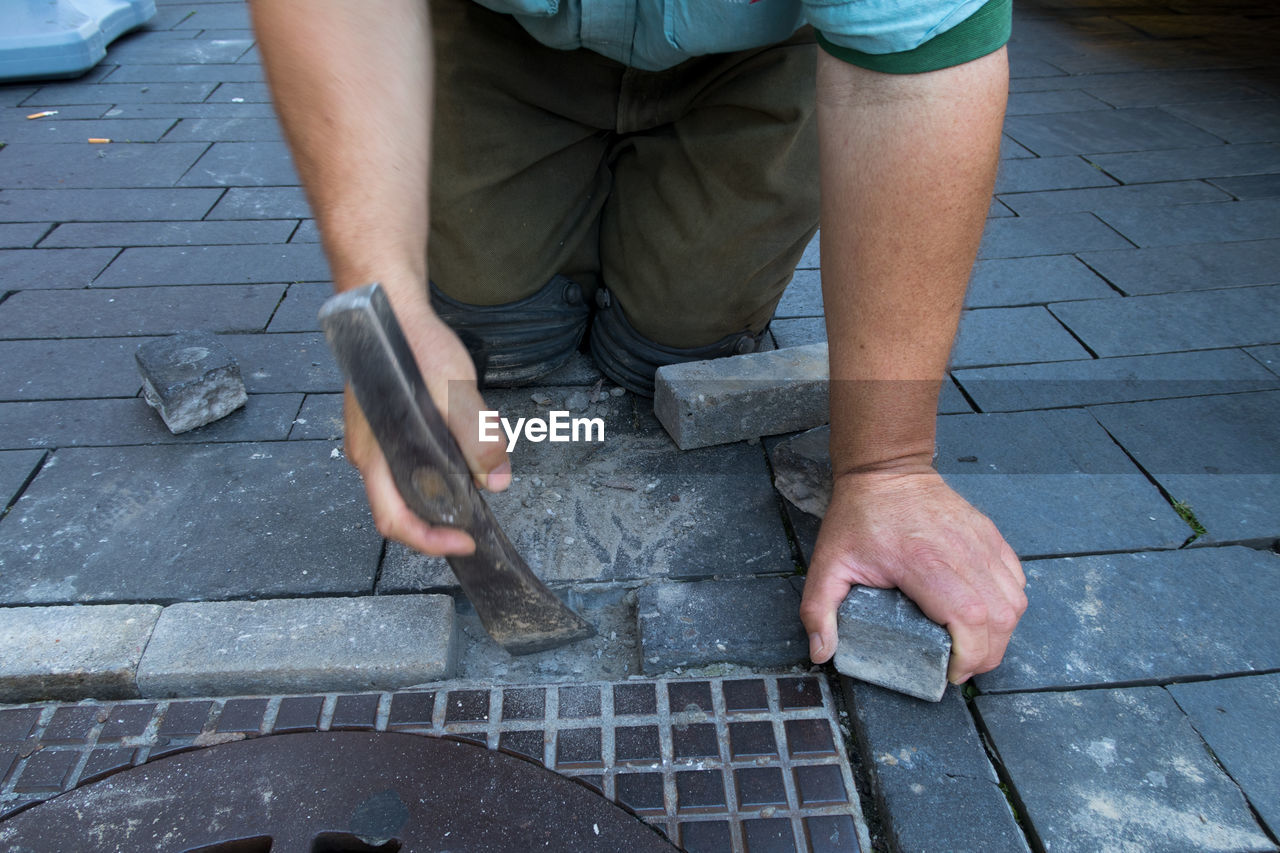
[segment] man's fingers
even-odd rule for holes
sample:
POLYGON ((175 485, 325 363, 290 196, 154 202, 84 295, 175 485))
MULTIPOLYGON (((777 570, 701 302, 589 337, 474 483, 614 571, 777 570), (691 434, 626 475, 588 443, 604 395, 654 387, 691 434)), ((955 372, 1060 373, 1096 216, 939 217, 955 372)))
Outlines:
POLYGON ((851 584, 833 571, 814 568, 807 574, 800 609, 800 617, 809 639, 811 660, 817 665, 831 659, 836 649, 838 635, 836 623, 836 611, 849 592, 851 584))
POLYGON ((938 563, 932 566, 923 567, 906 578, 900 588, 929 618, 945 627, 952 637, 952 649, 947 676, 949 681, 959 684, 971 677, 988 660, 990 647, 987 603, 979 592, 947 564, 938 563))

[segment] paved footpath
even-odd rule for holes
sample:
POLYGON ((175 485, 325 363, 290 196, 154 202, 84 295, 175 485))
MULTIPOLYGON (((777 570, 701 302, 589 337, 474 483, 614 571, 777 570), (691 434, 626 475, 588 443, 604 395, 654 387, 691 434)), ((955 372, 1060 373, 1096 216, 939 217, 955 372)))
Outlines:
MULTIPOLYGON (((243 3, 163 1, 152 25, 113 44, 102 64, 77 81, 0 85, 0 703, 0 815, 177 749, 281 731, 358 727, 461 736, 525 755, 596 786, 693 850, 1276 850, 1280 826, 1280 220, 1280 15, 1263 0, 1018 0, 1010 53, 1013 77, 998 185, 941 409, 938 468, 995 520, 1026 563, 1031 603, 1002 667, 933 705, 808 669, 794 611, 818 523, 776 496, 767 454, 774 438, 679 452, 641 399, 616 391, 582 358, 533 389, 492 392, 490 401, 517 417, 564 409, 606 420, 605 443, 516 448, 517 483, 492 505, 529 563, 599 628, 597 636, 568 649, 513 659, 486 637, 445 564, 385 543, 372 527, 357 476, 341 457, 340 377, 315 323, 329 274, 266 92, 243 3), (216 424, 174 438, 142 400, 132 354, 143 341, 193 327, 216 331, 239 360, 250 397, 245 409, 216 424)), ((823 341, 816 243, 787 291, 771 329, 779 348, 823 341)), ((393 121, 370 93, 369 123, 393 121)))

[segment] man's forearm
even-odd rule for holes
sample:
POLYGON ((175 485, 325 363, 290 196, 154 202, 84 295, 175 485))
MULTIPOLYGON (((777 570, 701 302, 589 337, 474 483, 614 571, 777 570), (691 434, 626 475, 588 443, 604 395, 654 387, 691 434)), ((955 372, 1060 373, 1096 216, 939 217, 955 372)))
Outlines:
POLYGON ((1007 64, 1003 50, 961 66, 920 75, 891 75, 867 71, 820 53, 818 95, 822 182, 822 269, 831 365, 832 452, 837 474, 928 464, 933 450, 937 399, 991 195, 1007 89, 1007 64))

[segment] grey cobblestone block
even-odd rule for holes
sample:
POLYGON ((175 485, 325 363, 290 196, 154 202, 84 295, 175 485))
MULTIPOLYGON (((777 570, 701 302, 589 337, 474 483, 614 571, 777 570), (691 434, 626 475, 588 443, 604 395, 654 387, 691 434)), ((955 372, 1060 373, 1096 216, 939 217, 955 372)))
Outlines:
POLYGON ((1025 258, 1011 258, 980 261, 975 265, 965 304, 967 308, 1009 307, 1078 299, 1098 299, 1117 295, 1106 282, 1077 259, 1069 255, 1051 255, 1025 258))
POLYGON ((1274 198, 1280 196, 1280 174, 1275 175, 1260 175, 1244 177, 1216 179, 1212 183, 1237 198, 1243 200, 1258 198, 1274 198))
POLYGON ((1164 110, 1233 144, 1276 141, 1280 136, 1276 129, 1280 126, 1280 101, 1268 100, 1206 102, 1169 106, 1164 110))
POLYGON ((1186 502, 1207 531, 1204 542, 1255 542, 1262 545, 1280 537, 1280 391, 1262 392, 1102 406, 1089 410, 1153 478, 1176 499, 1186 502))
POLYGON ((1245 84, 1238 76, 1230 77, 1215 76, 1212 72, 1193 72, 1180 76, 1176 72, 1151 75, 1122 75, 1131 79, 1124 83, 1119 75, 1099 75, 1092 80, 1081 81, 1084 90, 1117 108, 1173 105, 1183 103, 1252 100, 1261 97, 1260 91, 1245 84))
POLYGON ((1089 110, 1111 110, 1110 105, 1078 89, 1067 89, 1038 92, 1015 92, 1010 95, 1006 114, 1010 116, 1031 115, 1089 110))
POLYGON ((1257 748, 1261 744, 1280 743, 1280 717, 1274 711, 1280 704, 1280 675, 1272 674, 1219 680, 1194 684, 1175 684, 1167 688, 1224 768, 1241 788, 1261 819, 1274 835, 1280 827, 1280 770, 1270 750, 1257 748))
POLYGON ((125 699, 139 696, 135 678, 138 665, 162 609, 159 605, 118 605, 3 608, 0 623, 0 701, 13 703, 49 700, 75 700, 91 696, 100 699, 125 699))
POLYGON ((215 189, 150 189, 132 188, 125 190, 97 189, 41 189, 29 190, 4 188, 0 192, 0 222, 130 221, 155 218, 167 220, 200 219, 214 206, 223 191, 215 189))
POLYGON ((186 64, 220 64, 237 62, 252 46, 252 41, 247 39, 221 40, 199 38, 195 39, 177 37, 170 39, 140 38, 114 42, 110 47, 105 62, 113 64, 125 65, 181 63, 186 64))
POLYGON ((1245 176, 1280 172, 1280 143, 1254 143, 1237 145, 1227 145, 1114 154, 1102 154, 1090 156, 1090 160, 1110 175, 1127 184, 1245 176))
POLYGON ((1000 199, 1020 216, 1082 211, 1105 211, 1118 209, 1163 207, 1167 205, 1230 201, 1230 196, 1204 181, 1176 181, 1139 185, 1007 194, 1000 199))
POLYGON ((114 143, 152 143, 158 141, 174 123, 174 119, 113 119, 25 121, 21 124, 6 126, 4 130, 5 141, 9 143, 63 144, 86 144, 89 138, 108 138, 114 143))
MULTIPOLYGON (((1090 355, 1044 307, 995 308, 965 311, 962 315, 951 361, 953 369, 983 365, 1059 361, 1086 358, 1090 355)), ((1113 300, 1099 300, 1105 305, 1113 300)))
POLYGON ((203 143, 145 144, 125 143, 108 145, 52 146, 33 143, 19 143, 6 146, 3 152, 6 164, 7 186, 17 189, 126 188, 172 187, 189 169, 206 147, 203 143))
POLYGON ((1015 632, 1001 667, 977 677, 977 684, 985 692, 1092 687, 1118 683, 1174 681, 1280 667, 1280 638, 1268 626, 1280 601, 1280 557, 1240 546, 1025 562, 1028 578, 1027 594, 1032 603, 1015 632))
MULTIPOLYGON (((61 106, 57 108, 57 119, 65 121, 69 120, 96 119, 103 118, 106 113, 113 108, 111 104, 99 104, 95 105, 79 105, 61 106)), ((36 112, 43 111, 43 107, 29 101, 27 106, 5 109, 0 107, 0 120, 6 127, 27 121, 26 116, 36 112)))
POLYGON ((1269 346, 1267 347, 1260 347, 1250 348, 1245 351, 1260 363, 1278 375, 1280 375, 1280 346, 1269 346))
POLYGON ((998 412, 1028 410, 1276 389, 1278 380, 1240 350, 1230 349, 1025 365, 1002 366, 956 371, 953 375, 983 412, 998 412))
POLYGON ((51 223, 26 223, 22 224, 0 224, 0 249, 23 249, 32 248, 53 227, 51 223))
POLYGON ((261 80, 261 70, 228 63, 218 64, 155 64, 121 65, 111 72, 106 82, 119 83, 191 82, 249 82, 261 80))
POLYGON ((313 219, 306 219, 301 222, 293 236, 291 237, 290 242, 299 243, 316 243, 320 242, 320 236, 318 227, 313 219))
POLYGON ((230 186, 245 187, 268 186, 297 186, 299 182, 288 150, 283 142, 271 141, 267 142, 216 142, 177 183, 182 186, 230 186))
POLYGON ((195 118, 181 120, 166 136, 166 141, 248 142, 269 141, 278 141, 282 139, 282 132, 278 122, 270 118, 232 118, 222 119, 212 118, 202 119, 195 118))
POLYGON ((185 16, 174 25, 174 29, 181 30, 233 29, 250 29, 250 19, 247 6, 240 3, 206 3, 198 6, 190 16, 185 16))
POLYGON ((1007 160, 1029 158, 1033 158, 1037 155, 1020 145, 1007 135, 1003 135, 1001 139, 999 151, 999 159, 1002 161, 1007 160))
POLYGON ((453 600, 447 596, 410 595, 345 598, 180 603, 164 608, 138 670, 138 689, 146 697, 252 694, 279 692, 384 690, 444 679, 453 674, 455 649, 453 600))
POLYGON ((755 666, 788 666, 807 659, 808 645, 798 616, 799 596, 796 585, 788 578, 758 578, 675 583, 654 583, 641 588, 637 601, 643 672, 649 674, 717 663, 737 663, 755 666))
POLYGON ((261 81, 247 81, 243 82, 227 82, 221 83, 208 99, 209 102, 256 103, 271 103, 271 95, 266 83, 261 81))
POLYGON ((957 688, 951 688, 937 704, 927 704, 872 685, 841 678, 864 767, 870 776, 884 831, 896 851, 980 850, 1007 853, 1024 853, 1029 850, 981 742, 973 720, 957 688))
POLYGON ((344 459, 332 457, 332 442, 289 442, 58 450, 0 526, 0 599, 7 603, 183 600, 242 596, 367 595, 372 589, 382 542, 372 526, 359 477, 344 459))
POLYGON ((52 106, 84 104, 171 103, 190 102, 197 103, 202 102, 215 90, 216 83, 169 83, 125 84, 100 83, 96 84, 64 84, 43 86, 34 98, 43 106, 52 106))
POLYGON ((268 330, 272 333, 299 332, 319 332, 318 315, 320 307, 327 298, 333 295, 333 288, 328 282, 296 282, 290 285, 284 299, 272 317, 268 330))
POLYGON ((1057 113, 1039 116, 1010 116, 1005 122, 1005 132, 1021 144, 1043 157, 1064 155, 1143 151, 1159 149, 1202 147, 1221 145, 1222 139, 1159 109, 1134 108, 1119 110, 1095 110, 1057 113))
POLYGON ((870 682, 908 695, 934 702, 941 699, 946 688, 951 639, 946 630, 926 617, 908 597, 896 589, 879 589, 855 585, 837 610, 838 643, 833 661, 836 670, 844 675, 870 682))
POLYGON ((1246 287, 1221 290, 1139 296, 1118 300, 1098 300, 1052 304, 1049 309, 1096 354, 1103 357, 1268 344, 1275 343, 1278 335, 1275 318, 1280 310, 1280 285, 1265 287, 1246 287))
POLYGON ((319 246, 276 244, 277 245, 236 246, 149 247, 126 249, 95 282, 96 286, 180 285, 225 284, 328 280, 328 267, 319 246))
POLYGON ((44 457, 44 452, 38 450, 0 451, 0 511, 7 507, 18 493, 44 457))
POLYGON ((1153 210, 1108 210, 1097 215, 1139 247, 1166 246, 1194 243, 1227 243, 1280 237, 1280 199, 1251 200, 1198 205, 1185 205, 1153 210))
POLYGON ((321 393, 342 391, 344 384, 342 375, 321 333, 289 334, 224 335, 219 338, 234 352, 241 363, 243 379, 252 393, 285 393, 294 392, 321 393))
POLYGON ((341 441, 344 433, 342 409, 343 408, 342 394, 307 394, 289 433, 290 440, 302 440, 311 439, 318 440, 341 441))
POLYGON ((312 216, 302 189, 296 186, 284 187, 233 187, 226 190, 225 194, 209 214, 208 219, 265 219, 306 218, 312 216))
POLYGON ((176 335, 145 342, 136 352, 136 360, 143 384, 143 394, 147 404, 156 410, 172 433, 180 434, 223 418, 245 404, 247 396, 239 365, 229 349, 217 336, 207 332, 183 332, 176 335))
POLYGON ((141 384, 136 375, 133 353, 145 338, 99 338, 92 339, 0 341, 0 360, 7 368, 0 376, 0 400, 56 400, 81 398, 134 397, 138 392, 141 384))
POLYGON ((1014 215, 1013 211, 997 200, 993 199, 988 210, 987 218, 997 218, 1010 217, 1014 215))
POLYGON ((202 103, 144 103, 122 104, 106 111, 107 117, 130 118, 166 118, 170 119, 203 118, 216 119, 239 118, 276 118, 272 105, 263 103, 202 103))
POLYGON ((1023 818, 1046 851, 1132 847, 1146 851, 1214 851, 1237 850, 1271 851, 1277 849, 1256 824, 1239 789, 1214 761, 1181 711, 1163 688, 1147 687, 1120 690, 977 697, 976 706, 1017 792, 1023 818))
POLYGON ((805 317, 799 318, 774 319, 769 326, 778 349, 816 344, 825 344, 827 340, 825 321, 822 317, 805 317))
POLYGON ((988 220, 978 258, 1003 258, 1061 254, 1132 247, 1128 241, 1095 217, 1087 213, 1065 213, 1056 215, 1020 217, 988 220))
POLYGON ((995 191, 1000 196, 1011 194, 1053 190, 1063 191, 1081 188, 1113 187, 1118 182, 1079 157, 1065 157, 1037 157, 1006 159, 1001 161, 995 191))
POLYGON ((1280 240, 1262 240, 1245 242, 1084 253, 1080 256, 1082 260, 1126 294, 1138 295, 1187 290, 1209 290, 1230 287, 1270 284, 1276 281, 1275 271, 1280 262, 1280 240))
POLYGON ((715 360, 666 366, 658 369, 653 411, 681 450, 697 448, 765 435, 779 434, 826 423, 828 370, 826 344, 805 346, 715 360))
POLYGON ((823 301, 819 270, 815 269, 798 269, 789 284, 775 311, 775 318, 801 317, 823 317, 823 301))
POLYGON ((240 332, 259 331, 265 328, 285 289, 282 284, 263 285, 228 285, 202 286, 102 288, 83 290, 41 290, 19 292, 0 305, 0 339, 14 339, 146 335, 170 334, 189 328, 204 328, 216 331, 240 332))
POLYGON ((115 258, 119 250, 114 249, 24 249, 8 250, 0 254, 0 280, 5 288, 12 290, 26 289, 85 288, 115 258))
POLYGON ((61 224, 41 242, 41 248, 60 247, 96 247, 199 246, 225 244, 240 246, 258 244, 285 243, 297 226, 296 220, 272 221, 231 221, 211 222, 169 221, 85 223, 61 224))

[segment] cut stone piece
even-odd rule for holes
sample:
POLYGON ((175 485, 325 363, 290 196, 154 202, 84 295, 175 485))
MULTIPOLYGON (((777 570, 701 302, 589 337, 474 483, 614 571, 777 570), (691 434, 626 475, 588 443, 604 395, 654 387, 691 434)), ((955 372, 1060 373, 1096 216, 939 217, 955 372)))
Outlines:
POLYGON ((941 700, 947 684, 946 674, 952 641, 947 631, 924 615, 916 605, 900 591, 855 585, 837 611, 838 644, 834 659, 836 671, 909 695, 935 702, 941 700))
POLYGON ((774 472, 774 485, 783 496, 798 508, 820 518, 824 516, 831 498, 833 476, 828 447, 830 431, 828 426, 823 426, 805 432, 777 444, 770 453, 774 472))
POLYGON ((451 677, 456 662, 453 599, 440 594, 342 598, 178 603, 164 609, 138 671, 138 687, 144 697, 157 697, 388 690, 451 677))
POLYGON ((74 701, 85 698, 110 699, 137 698, 136 670, 162 609, 159 605, 133 605, 64 606, 4 608, 0 621, 0 702, 17 703, 50 700, 74 701))
POLYGON ((136 358, 143 382, 143 392, 147 403, 156 409, 172 433, 180 434, 220 419, 244 405, 247 395, 238 364, 228 349, 211 332, 191 331, 148 342, 138 348, 136 358))
POLYGON ((828 421, 828 357, 825 343, 717 359, 664 366, 657 370, 654 403, 655 414, 680 449, 684 450, 811 428, 828 421))

